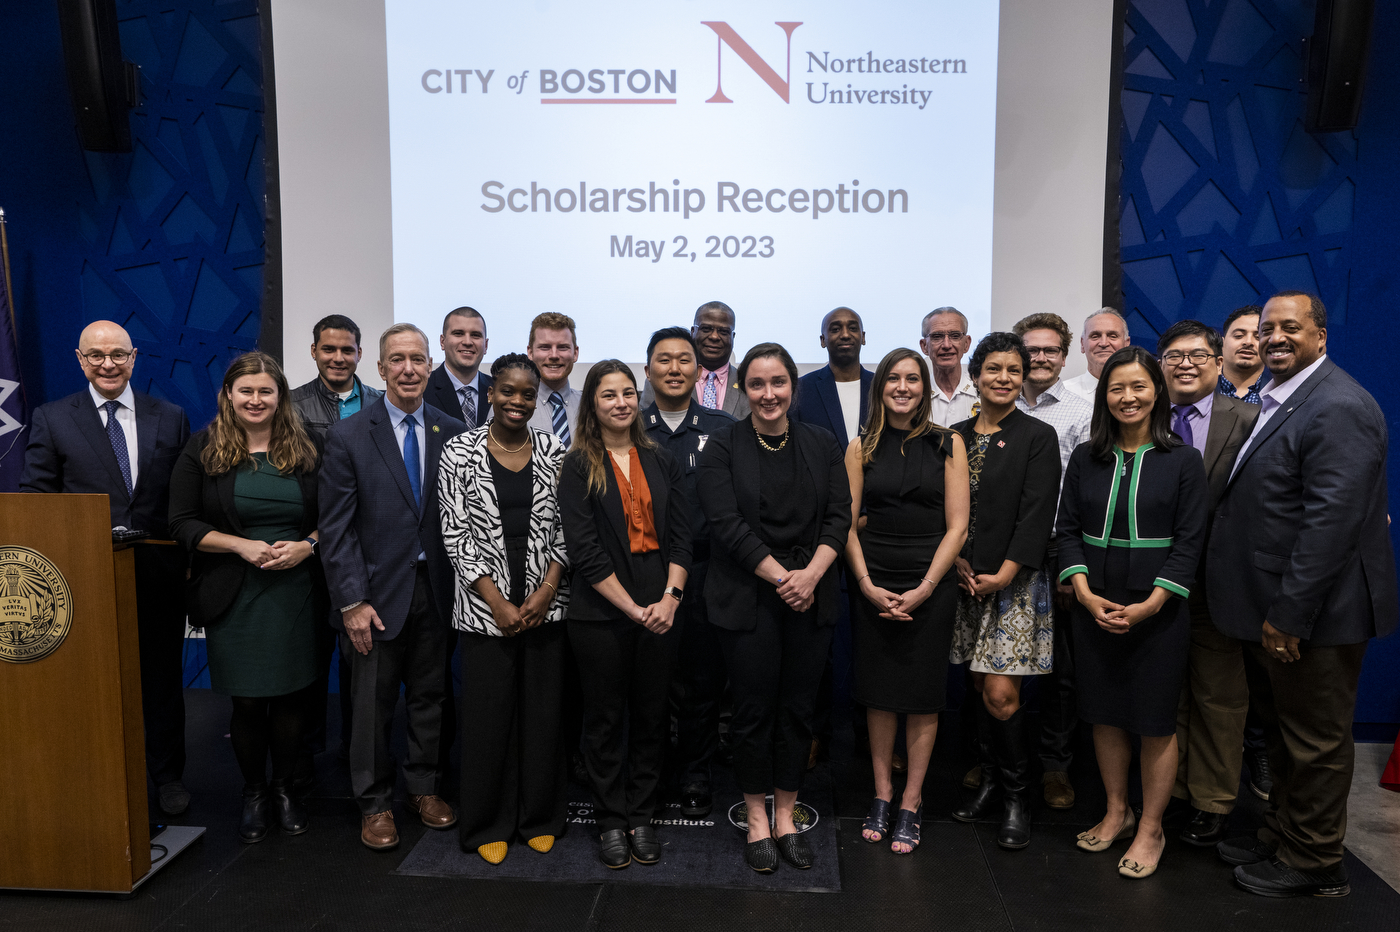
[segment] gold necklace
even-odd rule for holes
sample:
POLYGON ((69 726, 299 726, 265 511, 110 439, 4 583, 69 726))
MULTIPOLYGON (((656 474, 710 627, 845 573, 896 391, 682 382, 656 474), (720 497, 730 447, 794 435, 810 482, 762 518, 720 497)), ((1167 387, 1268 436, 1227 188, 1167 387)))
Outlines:
POLYGON ((526 440, 519 446, 513 450, 507 447, 494 437, 493 429, 488 426, 488 439, 496 444, 499 449, 508 454, 513 454, 517 453, 530 443, 530 438, 527 431, 526 440))
POLYGON ((775 447, 771 446, 765 441, 764 436, 756 431, 756 435, 762 448, 770 452, 776 452, 780 451, 785 447, 790 435, 791 426, 789 421, 787 429, 784 434, 783 440, 775 447))

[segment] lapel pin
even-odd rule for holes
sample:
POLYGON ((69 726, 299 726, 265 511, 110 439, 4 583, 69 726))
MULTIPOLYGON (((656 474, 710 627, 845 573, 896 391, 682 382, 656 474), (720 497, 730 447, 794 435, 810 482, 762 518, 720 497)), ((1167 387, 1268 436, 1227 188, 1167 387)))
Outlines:
POLYGON ((1004 440, 999 440, 997 444, 998 448, 1004 448, 1006 445, 1004 440))
POLYGON ((440 432, 440 428, 439 425, 432 425, 432 432, 436 434, 440 432))

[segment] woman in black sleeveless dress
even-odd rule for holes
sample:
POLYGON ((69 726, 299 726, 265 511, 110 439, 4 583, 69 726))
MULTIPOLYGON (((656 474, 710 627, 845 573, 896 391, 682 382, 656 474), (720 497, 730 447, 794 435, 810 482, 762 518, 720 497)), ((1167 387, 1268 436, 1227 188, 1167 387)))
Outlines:
POLYGON ((889 833, 895 854, 911 854, 919 840, 923 782, 946 696, 946 678, 958 599, 955 573, 950 571, 966 537, 969 508, 968 467, 964 446, 955 433, 930 423, 931 385, 926 361, 910 349, 896 349, 882 359, 874 378, 870 412, 864 435, 851 443, 845 455, 856 520, 864 508, 867 524, 857 531, 854 521, 846 549, 847 565, 861 592, 852 620, 855 685, 852 698, 867 709, 876 795, 862 832, 865 841, 877 844, 889 833), (892 761, 898 714, 907 714, 908 775, 893 833, 888 821, 893 800, 892 761))

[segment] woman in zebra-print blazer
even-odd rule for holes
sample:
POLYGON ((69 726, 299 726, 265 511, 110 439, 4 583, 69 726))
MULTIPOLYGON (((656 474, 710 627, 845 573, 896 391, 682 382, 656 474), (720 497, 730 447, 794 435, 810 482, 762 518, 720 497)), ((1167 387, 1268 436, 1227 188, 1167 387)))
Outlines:
POLYGON ((501 862, 517 835, 538 852, 548 852, 565 825, 565 773, 560 721, 566 633, 562 622, 569 599, 563 572, 567 561, 556 491, 565 450, 554 434, 527 427, 535 409, 540 377, 535 364, 519 353, 498 358, 490 370, 495 382, 487 391, 492 418, 487 425, 456 436, 443 447, 439 477, 443 538, 455 570, 456 588, 453 625, 460 633, 462 682, 458 720, 462 749, 460 843, 494 865, 501 862))

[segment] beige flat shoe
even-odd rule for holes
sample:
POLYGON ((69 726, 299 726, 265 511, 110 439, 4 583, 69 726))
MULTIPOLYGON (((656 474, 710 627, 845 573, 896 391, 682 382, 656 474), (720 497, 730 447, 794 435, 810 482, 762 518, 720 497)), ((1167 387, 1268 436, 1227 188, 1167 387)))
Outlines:
POLYGON ((1119 831, 1111 839, 1102 839, 1088 832, 1079 833, 1076 844, 1079 849, 1090 852, 1098 852, 1106 850, 1113 844, 1120 840, 1133 836, 1137 828, 1136 813, 1130 808, 1119 831))
POLYGON ((1121 876, 1133 879, 1144 879, 1151 876, 1158 867, 1157 863, 1144 865, 1125 857, 1119 862, 1118 871, 1121 876))

